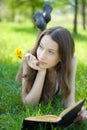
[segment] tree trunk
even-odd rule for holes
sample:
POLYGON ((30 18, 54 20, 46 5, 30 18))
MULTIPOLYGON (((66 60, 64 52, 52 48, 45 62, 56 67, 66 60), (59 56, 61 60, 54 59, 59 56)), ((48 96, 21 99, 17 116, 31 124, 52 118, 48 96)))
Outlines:
POLYGON ((35 6, 32 6, 31 9, 31 17, 33 25, 33 26, 35 29, 35 25, 33 20, 33 16, 34 14, 36 9, 35 6))
POLYGON ((77 33, 77 16, 78 4, 78 0, 75 0, 75 6, 74 19, 74 33, 77 33))
POLYGON ((82 0, 82 21, 84 31, 86 28, 86 23, 85 18, 86 14, 85 11, 86 13, 85 9, 86 11, 85 4, 86 6, 86 1, 84 0, 82 0))

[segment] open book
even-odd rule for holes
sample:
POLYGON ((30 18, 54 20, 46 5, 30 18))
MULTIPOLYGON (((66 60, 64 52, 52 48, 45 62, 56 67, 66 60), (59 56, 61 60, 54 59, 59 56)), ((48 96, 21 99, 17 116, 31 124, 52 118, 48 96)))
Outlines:
POLYGON ((81 107, 82 107, 85 100, 83 100, 85 99, 81 100, 77 102, 73 105, 65 109, 59 116, 55 115, 47 115, 32 117, 28 117, 23 120, 22 129, 20 130, 38 130, 37 128, 40 124, 43 128, 45 125, 46 129, 47 130, 51 130, 51 127, 57 128, 60 127, 66 127, 73 123, 73 120, 76 118, 77 114, 81 109, 81 107))

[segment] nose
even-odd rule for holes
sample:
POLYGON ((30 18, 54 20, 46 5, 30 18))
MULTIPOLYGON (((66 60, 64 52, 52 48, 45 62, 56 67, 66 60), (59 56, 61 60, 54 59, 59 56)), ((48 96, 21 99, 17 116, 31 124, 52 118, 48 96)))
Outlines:
POLYGON ((41 52, 39 56, 39 57, 41 60, 45 60, 47 55, 46 56, 46 51, 45 50, 41 52))

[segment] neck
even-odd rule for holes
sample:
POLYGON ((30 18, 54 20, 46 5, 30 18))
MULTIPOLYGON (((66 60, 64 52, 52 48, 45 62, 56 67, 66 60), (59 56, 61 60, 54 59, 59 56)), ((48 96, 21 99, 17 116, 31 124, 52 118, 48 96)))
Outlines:
POLYGON ((49 73, 57 72, 56 71, 54 67, 52 68, 47 69, 49 73))
POLYGON ((48 76, 49 76, 51 80, 56 80, 57 78, 57 73, 55 69, 49 69, 47 70, 48 76))

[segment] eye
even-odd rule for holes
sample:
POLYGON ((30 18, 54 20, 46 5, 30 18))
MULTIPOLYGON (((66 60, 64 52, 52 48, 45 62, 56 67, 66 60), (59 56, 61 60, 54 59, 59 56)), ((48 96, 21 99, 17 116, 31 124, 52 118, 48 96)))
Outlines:
POLYGON ((49 52, 48 50, 49 54, 55 54, 53 51, 49 50, 49 52))
POLYGON ((43 49, 43 47, 40 43, 39 48, 42 49, 43 49))

